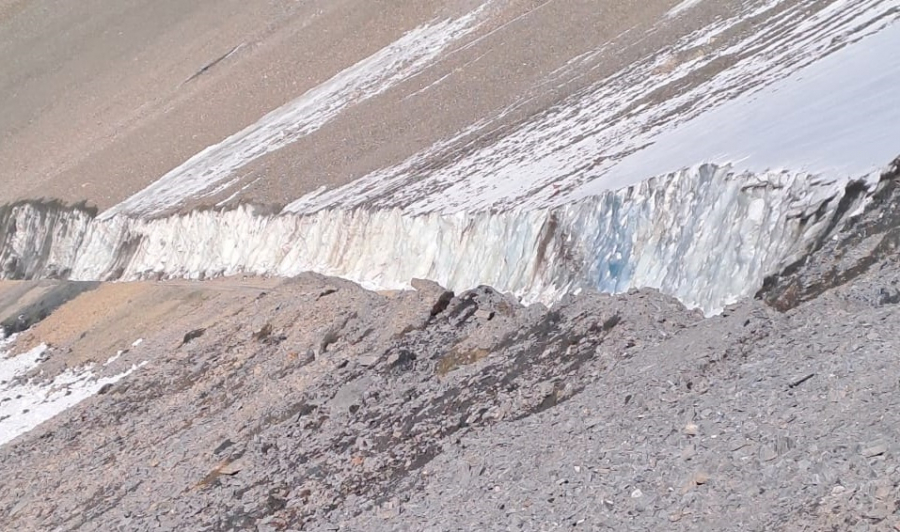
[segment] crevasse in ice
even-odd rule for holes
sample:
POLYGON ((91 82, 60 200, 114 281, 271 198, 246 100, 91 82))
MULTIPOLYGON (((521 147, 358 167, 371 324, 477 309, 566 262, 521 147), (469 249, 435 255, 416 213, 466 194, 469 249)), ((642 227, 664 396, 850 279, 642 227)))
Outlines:
POLYGON ((313 214, 263 214, 249 205, 226 211, 198 211, 156 219, 117 217, 101 220, 83 210, 31 203, 7 206, 0 215, 3 243, 0 259, 3 278, 61 277, 76 280, 140 279, 154 277, 202 278, 212 276, 242 274, 293 276, 306 270, 348 278, 371 288, 407 288, 412 278, 429 278, 455 291, 486 284, 531 302, 551 303, 563 295, 591 287, 615 293, 636 287, 654 287, 710 314, 757 289, 766 275, 795 259, 820 236, 835 214, 843 186, 802 173, 776 172, 762 174, 734 173, 729 166, 705 164, 552 209, 410 215, 398 209, 323 210, 313 214))

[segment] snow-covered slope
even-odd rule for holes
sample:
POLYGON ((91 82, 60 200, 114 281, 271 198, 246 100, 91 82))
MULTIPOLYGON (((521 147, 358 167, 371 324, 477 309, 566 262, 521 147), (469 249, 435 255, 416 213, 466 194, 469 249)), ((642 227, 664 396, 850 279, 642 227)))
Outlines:
MULTIPOLYGON (((518 100, 401 161, 392 162, 339 188, 325 189, 294 199, 286 210, 306 214, 320 209, 357 207, 401 208, 410 213, 446 212, 555 206, 707 161, 760 173, 775 169, 821 173, 833 178, 855 177, 877 170, 897 153, 892 139, 900 137, 900 94, 894 89, 900 82, 900 67, 895 51, 900 44, 900 0, 747 0, 725 10, 726 14, 688 33, 673 28, 694 16, 704 2, 683 1, 650 27, 632 31, 667 32, 683 36, 659 48, 632 43, 639 59, 592 82, 566 98, 524 120, 508 124, 508 117, 554 87, 567 86, 599 66, 606 57, 625 53, 615 41, 571 59, 565 67, 546 73, 537 85, 518 100)), ((217 144, 209 146, 128 199, 101 214, 103 218, 165 214, 190 201, 223 194, 239 202, 244 189, 241 169, 255 160, 312 134, 348 109, 424 73, 482 26, 490 26, 494 3, 485 0, 464 16, 439 20, 419 28, 217 144)))
POLYGON ((317 130, 345 109, 380 94, 396 84, 421 72, 451 43, 469 33, 477 24, 480 8, 458 19, 448 19, 418 28, 369 57, 350 67, 292 101, 272 111, 253 124, 195 155, 140 192, 105 212, 102 217, 109 218, 117 214, 152 214, 177 205, 195 195, 210 195, 233 186, 233 174, 242 167, 270 152, 277 150, 317 130))
MULTIPOLYGON (((506 110, 394 166, 373 173, 343 187, 308 195, 287 206, 292 212, 311 212, 336 205, 398 207, 413 213, 558 205, 707 161, 760 173, 775 169, 821 174, 834 178, 860 177, 878 171, 898 153, 900 133, 900 65, 896 51, 900 46, 900 0, 809 2, 769 1, 744 3, 740 10, 615 73, 523 123, 495 141, 481 142, 493 134, 506 110)), ((689 17, 696 2, 683 2, 673 16, 689 17)), ((590 55, 572 62, 571 71, 590 67, 590 55)), ((596 54, 612 54, 615 50, 598 50, 596 54)))

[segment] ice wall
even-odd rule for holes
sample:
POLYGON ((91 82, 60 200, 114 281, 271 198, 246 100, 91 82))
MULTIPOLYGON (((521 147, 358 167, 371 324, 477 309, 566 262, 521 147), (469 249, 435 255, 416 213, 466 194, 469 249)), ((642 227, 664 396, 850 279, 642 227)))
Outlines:
POLYGON ((709 313, 757 290, 765 276, 797 258, 825 232, 845 191, 838 183, 817 181, 813 176, 783 172, 758 175, 733 173, 729 167, 706 164, 553 209, 466 213, 410 215, 398 210, 324 210, 310 215, 262 213, 250 205, 227 211, 201 211, 151 220, 122 217, 102 220, 83 209, 68 209, 54 204, 22 203, 0 209, 3 246, 0 255, 3 278, 63 277, 75 280, 127 280, 176 277, 198 279, 212 276, 242 274, 291 276, 308 270, 348 278, 373 288, 407 288, 412 278, 429 278, 457 291, 485 283, 530 301, 552 302, 563 294, 591 287, 614 293, 636 287, 655 287, 709 313))

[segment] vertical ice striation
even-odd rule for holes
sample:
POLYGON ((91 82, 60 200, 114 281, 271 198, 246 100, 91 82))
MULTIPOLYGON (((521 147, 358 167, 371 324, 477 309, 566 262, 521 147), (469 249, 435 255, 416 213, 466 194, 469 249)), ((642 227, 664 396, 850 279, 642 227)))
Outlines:
POLYGON ((94 213, 86 209, 68 208, 56 202, 35 203, 29 202, 19 202, 0 207, 0 241, 2 245, 0 266, 3 279, 27 279, 39 277, 67 277, 82 250, 82 239, 94 224, 94 213))
POLYGON ((686 305, 712 312, 758 289, 765 275, 794 260, 822 236, 835 215, 843 189, 839 183, 819 181, 811 175, 784 172, 760 174, 734 173, 729 166, 705 164, 552 209, 412 215, 397 209, 323 210, 313 214, 262 214, 249 205, 227 211, 198 211, 156 219, 127 218, 97 219, 82 209, 66 210, 54 205, 18 204, 0 211, 4 243, 0 258, 5 278, 64 277, 76 280, 137 279, 155 277, 203 278, 211 276, 241 274, 292 276, 307 270, 344 277, 374 288, 404 288, 412 278, 429 278, 457 291, 486 283, 528 301, 552 302, 564 294, 590 287, 614 293, 637 287, 655 287, 682 300, 686 305))

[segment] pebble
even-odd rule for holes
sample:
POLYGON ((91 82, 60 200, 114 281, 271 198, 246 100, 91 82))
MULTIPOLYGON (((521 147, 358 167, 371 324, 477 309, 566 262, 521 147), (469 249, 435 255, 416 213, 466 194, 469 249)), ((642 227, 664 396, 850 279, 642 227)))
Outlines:
POLYGON ((886 453, 888 449, 886 444, 880 443, 864 448, 861 452, 862 456, 866 458, 870 458, 878 456, 886 453))
POLYGON ((769 445, 765 445, 761 447, 759 452, 760 460, 764 462, 772 461, 778 457, 778 454, 773 446, 769 445))

